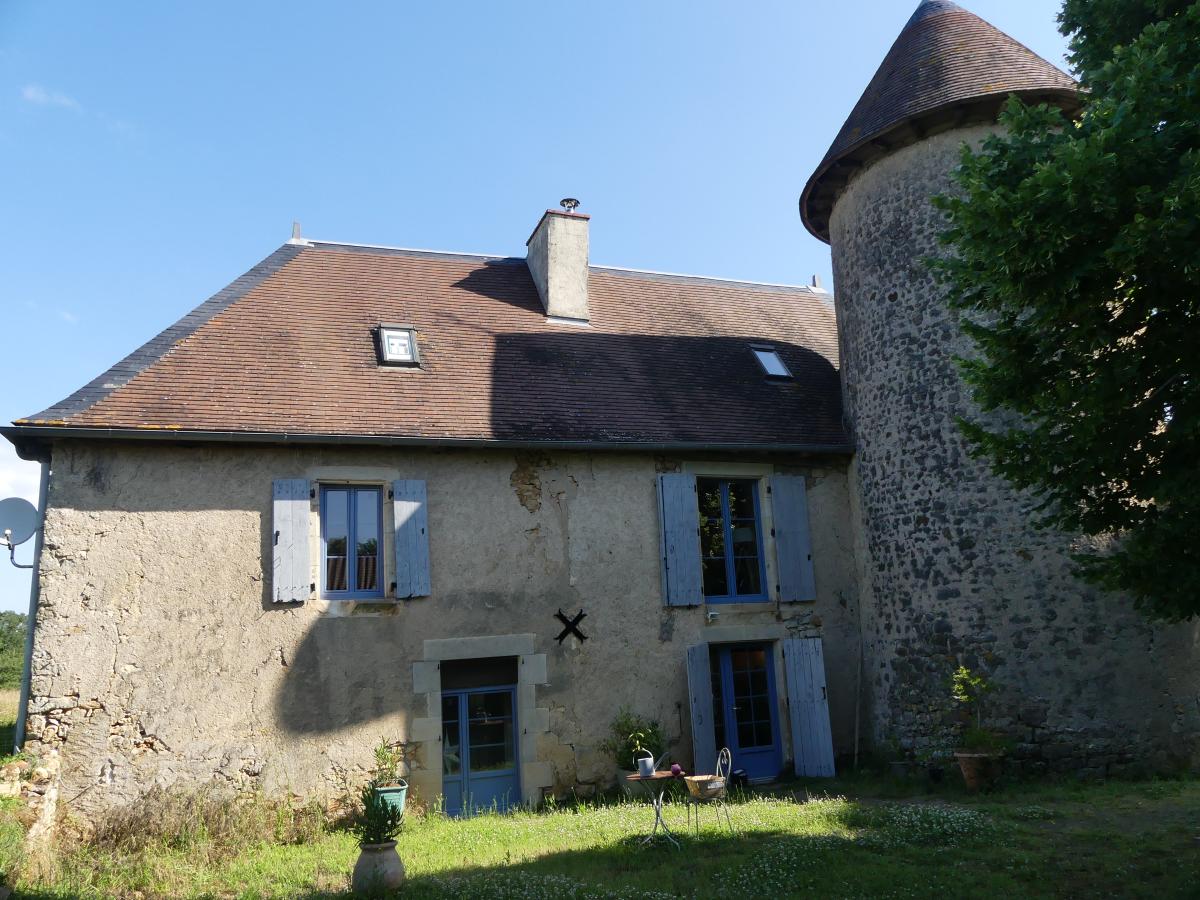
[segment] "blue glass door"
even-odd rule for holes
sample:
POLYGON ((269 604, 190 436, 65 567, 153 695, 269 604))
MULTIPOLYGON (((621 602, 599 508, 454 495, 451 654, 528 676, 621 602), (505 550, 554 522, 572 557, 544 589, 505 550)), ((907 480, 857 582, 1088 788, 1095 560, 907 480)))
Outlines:
POLYGON ((773 658, 770 644, 715 645, 710 655, 714 701, 714 723, 717 749, 726 746, 731 750, 733 768, 744 769, 751 780, 768 780, 776 778, 782 769, 782 750, 777 711, 773 658))
POLYGON ((520 802, 515 715, 515 689, 511 686, 444 692, 442 702, 443 738, 443 788, 446 812, 451 815, 468 815, 481 810, 503 811, 520 802))

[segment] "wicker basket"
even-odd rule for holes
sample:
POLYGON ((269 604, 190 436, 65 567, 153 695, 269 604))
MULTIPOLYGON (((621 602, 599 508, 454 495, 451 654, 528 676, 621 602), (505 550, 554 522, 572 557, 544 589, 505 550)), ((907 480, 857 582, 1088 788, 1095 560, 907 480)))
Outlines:
POLYGON ((724 798, 726 789, 726 778, 722 776, 710 775, 694 775, 684 777, 691 796, 699 800, 708 800, 724 798))

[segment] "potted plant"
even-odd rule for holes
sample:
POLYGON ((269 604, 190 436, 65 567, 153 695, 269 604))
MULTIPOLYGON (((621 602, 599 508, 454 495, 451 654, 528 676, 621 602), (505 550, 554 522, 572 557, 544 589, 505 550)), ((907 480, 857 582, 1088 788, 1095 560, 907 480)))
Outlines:
POLYGON ((352 872, 352 889, 355 894, 369 895, 398 888, 405 881, 405 870, 396 848, 396 837, 401 829, 403 816, 402 811, 391 805, 374 785, 368 784, 362 791, 363 813, 353 828, 360 847, 360 855, 352 872))
POLYGON ((973 672, 965 666, 960 666, 952 676, 951 691, 953 700, 965 711, 968 722, 974 722, 964 729, 961 745, 954 753, 968 789, 974 791, 990 788, 999 776, 1003 758, 1010 744, 1005 737, 982 725, 982 710, 984 698, 995 690, 995 686, 982 675, 973 672))
POLYGON ((383 737, 374 751, 375 764, 372 784, 387 803, 403 815, 408 788, 408 784, 400 775, 400 770, 405 760, 405 745, 401 743, 392 743, 383 737))
POLYGON ((639 716, 623 706, 610 725, 610 737, 600 744, 601 749, 613 757, 616 767, 616 782, 626 795, 632 795, 635 786, 627 780, 627 776, 638 773, 638 758, 650 757, 650 766, 665 747, 665 740, 660 722, 639 716))
POLYGON ((942 762, 947 754, 945 750, 933 748, 927 748, 917 753, 917 762, 924 771, 930 785, 936 785, 941 783, 945 774, 945 767, 942 762))

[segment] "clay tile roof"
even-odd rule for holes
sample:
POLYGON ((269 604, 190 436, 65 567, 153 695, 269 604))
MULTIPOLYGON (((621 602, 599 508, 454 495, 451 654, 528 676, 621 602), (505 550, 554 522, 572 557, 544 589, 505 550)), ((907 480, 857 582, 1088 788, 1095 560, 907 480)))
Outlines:
POLYGON ((924 0, 902 30, 806 186, 800 201, 801 216, 810 232, 827 243, 829 216, 836 198, 854 170, 873 159, 940 128, 993 119, 1007 96, 1017 93, 1029 102, 1051 102, 1069 111, 1078 105, 1078 86, 1072 78, 984 20, 947 0, 924 0))
POLYGON ((592 267, 589 274, 590 326, 548 322, 524 260, 314 243, 285 246, 162 334, 64 401, 5 430, 8 436, 98 434, 93 429, 114 429, 113 437, 157 433, 226 439, 371 440, 424 443, 527 442, 618 445, 780 447, 844 453, 850 445, 842 424, 835 322, 828 295, 806 289, 592 267), (381 367, 376 361, 372 330, 383 322, 414 325, 421 357, 420 369, 381 367), (772 343, 796 377, 790 383, 767 380, 748 346, 751 341, 772 343))

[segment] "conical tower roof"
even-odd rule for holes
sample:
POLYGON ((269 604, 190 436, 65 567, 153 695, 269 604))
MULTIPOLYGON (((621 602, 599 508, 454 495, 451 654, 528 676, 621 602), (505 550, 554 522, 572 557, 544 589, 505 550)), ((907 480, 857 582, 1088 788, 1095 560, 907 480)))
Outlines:
POLYGON ((948 0, 924 0, 909 19, 804 189, 799 205, 807 229, 821 240, 829 241, 829 217, 835 201, 852 173, 870 161, 938 131, 973 122, 993 120, 1009 94, 1017 93, 1028 102, 1050 102, 1069 110, 1078 107, 1078 86, 1072 78, 990 24, 948 0))

